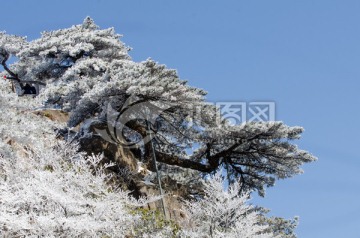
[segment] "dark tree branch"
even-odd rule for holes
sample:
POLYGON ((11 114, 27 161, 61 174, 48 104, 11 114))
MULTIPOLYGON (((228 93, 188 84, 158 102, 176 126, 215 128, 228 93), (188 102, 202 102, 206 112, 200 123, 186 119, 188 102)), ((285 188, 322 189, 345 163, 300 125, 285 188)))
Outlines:
POLYGON ((8 67, 6 63, 6 62, 9 58, 9 54, 7 52, 1 55, 4 57, 2 61, 1 60, 1 64, 7 73, 8 72, 11 76, 12 77, 7 77, 7 78, 15 81, 19 83, 22 81, 18 78, 18 75, 12 72, 8 67))
POLYGON ((193 169, 202 172, 209 173, 214 171, 219 167, 215 166, 207 165, 189 159, 181 158, 177 156, 160 152, 159 151, 155 151, 156 156, 158 161, 169 165, 173 165, 180 166, 180 167, 193 169))
POLYGON ((6 72, 11 75, 9 76, 11 77, 6 77, 7 79, 16 81, 20 86, 23 90, 24 86, 21 84, 30 84, 35 83, 40 85, 44 85, 45 86, 46 84, 42 82, 36 81, 23 81, 19 78, 17 74, 11 71, 9 67, 7 66, 6 61, 9 59, 10 55, 6 52, 1 55, 4 57, 2 61, 1 60, 1 64, 6 72))

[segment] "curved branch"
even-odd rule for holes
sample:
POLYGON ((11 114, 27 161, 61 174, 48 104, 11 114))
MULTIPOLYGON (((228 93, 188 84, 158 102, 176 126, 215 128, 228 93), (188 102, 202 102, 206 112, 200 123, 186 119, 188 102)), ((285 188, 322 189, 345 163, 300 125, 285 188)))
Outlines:
POLYGON ((8 72, 11 76, 12 77, 7 77, 7 79, 10 79, 15 81, 19 83, 22 81, 18 78, 18 75, 12 72, 8 67, 6 63, 6 62, 9 58, 9 55, 6 51, 6 55, 2 55, 4 56, 4 58, 1 62, 1 64, 6 72, 8 72))

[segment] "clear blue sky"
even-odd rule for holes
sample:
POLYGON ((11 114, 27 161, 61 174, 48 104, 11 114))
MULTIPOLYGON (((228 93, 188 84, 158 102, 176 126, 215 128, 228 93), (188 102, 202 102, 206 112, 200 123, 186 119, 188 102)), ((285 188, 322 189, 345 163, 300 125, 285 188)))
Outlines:
POLYGON ((82 23, 83 19, 89 14, 101 28, 114 26, 117 32, 124 35, 123 41, 134 49, 130 54, 136 62, 149 57, 172 68, 176 68, 181 78, 189 80, 191 85, 209 90, 208 101, 249 101, 270 100, 276 102, 278 119, 289 125, 299 125, 305 127, 306 131, 298 143, 300 147, 310 151, 319 158, 317 162, 304 166, 305 173, 294 178, 277 182, 276 186, 268 189, 266 199, 255 198, 253 201, 272 210, 272 214, 285 217, 300 216, 300 225, 297 231, 300 238, 360 238, 360 163, 359 159, 360 112, 359 108, 360 98, 358 91, 360 87, 360 0, 253 0, 211 1, 207 0, 189 1, 134 1, 107 1, 103 0, 91 1, 25 1, 2 1, 0 29, 12 34, 26 35, 31 39, 38 37, 40 31, 63 28, 82 23))

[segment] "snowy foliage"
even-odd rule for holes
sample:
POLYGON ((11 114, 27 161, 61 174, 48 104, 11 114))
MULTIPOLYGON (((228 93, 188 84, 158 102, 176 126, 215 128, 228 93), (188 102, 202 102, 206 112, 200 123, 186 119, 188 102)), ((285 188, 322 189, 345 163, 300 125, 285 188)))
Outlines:
MULTIPOLYGON (((1 176, 5 178, 0 185, 1 209, 0 222, 4 236, 36 235, 43 236, 83 237, 107 235, 112 236, 129 234, 138 217, 130 215, 131 200, 127 193, 122 191, 113 191, 106 186, 107 176, 102 170, 98 169, 96 177, 91 174, 91 162, 97 164, 99 157, 81 158, 77 154, 75 158, 67 157, 75 155, 65 155, 55 151, 50 154, 43 155, 43 150, 26 158, 22 157, 9 161, 5 158, 2 158, 1 168, 5 171, 1 176), (64 159, 71 160, 76 161, 64 161, 64 159)), ((60 149, 67 151, 68 147, 60 149)))
POLYGON ((235 238, 239 237, 246 238, 271 238, 275 237, 271 232, 267 232, 268 225, 260 225, 261 218, 261 214, 257 213, 252 206, 247 204, 248 198, 248 194, 241 194, 240 184, 236 182, 229 187, 227 191, 224 190, 224 181, 222 178, 220 173, 217 173, 209 180, 204 183, 204 197, 195 201, 187 201, 186 203, 189 213, 189 222, 190 229, 186 231, 188 236, 195 237, 218 237, 235 238))
POLYGON ((127 191, 120 190, 109 183, 111 176, 105 170, 108 165, 101 164, 101 156, 93 156, 87 157, 82 153, 77 152, 77 147, 56 139, 53 128, 54 123, 47 119, 35 115, 29 110, 27 102, 6 91, 2 81, 0 100, 0 139, 0 236, 5 237, 34 236, 57 237, 124 236, 131 233, 137 222, 141 220, 139 215, 132 214, 132 210, 145 204, 146 200, 136 200, 130 197, 127 191))
MULTIPOLYGON (((206 91, 189 86, 186 81, 180 79, 176 71, 149 59, 142 62, 133 62, 128 54, 129 48, 119 40, 121 36, 115 33, 114 29, 100 29, 89 16, 82 24, 59 30, 42 33, 39 39, 28 41, 24 38, 0 32, 0 60, 5 70, 0 73, 1 78, 9 75, 18 81, 0 81, 0 180, 0 224, 3 236, 29 235, 75 237, 136 235, 146 237, 168 237, 175 234, 186 236, 240 237, 260 237, 273 237, 279 234, 292 234, 295 224, 285 220, 261 220, 261 215, 246 203, 248 194, 255 190, 264 197, 266 187, 273 186, 276 179, 289 178, 302 172, 301 165, 317 159, 309 153, 299 149, 292 142, 299 138, 304 128, 287 126, 282 122, 255 122, 232 126, 219 116, 219 109, 205 101, 206 91), (157 158, 161 176, 176 182, 174 187, 185 185, 197 192, 198 202, 187 204, 192 225, 182 227, 180 233, 175 232, 177 226, 167 221, 159 226, 144 225, 144 213, 134 212, 135 208, 145 204, 144 200, 136 201, 128 196, 128 191, 123 191, 114 186, 111 175, 100 154, 92 155, 83 146, 102 139, 101 143, 107 140, 101 132, 107 132, 112 137, 118 126, 122 128, 110 142, 119 147, 125 147, 124 142, 137 145, 130 151, 136 155, 133 159, 145 166, 143 171, 154 171, 153 154, 157 158), (17 97, 10 88, 29 81, 46 84, 37 97, 17 97), (70 114, 66 123, 55 122, 34 113, 34 108, 54 108, 70 114), (223 171, 230 185, 228 192, 222 191, 221 180, 217 174, 209 183, 200 184, 204 176, 216 174, 219 170, 223 171), (16 56, 18 61, 7 67, 6 62, 10 56, 16 56), (78 142, 78 148, 69 142, 78 142), (54 131, 61 131, 61 137, 54 131)), ((119 162, 110 156, 105 161, 119 162)))

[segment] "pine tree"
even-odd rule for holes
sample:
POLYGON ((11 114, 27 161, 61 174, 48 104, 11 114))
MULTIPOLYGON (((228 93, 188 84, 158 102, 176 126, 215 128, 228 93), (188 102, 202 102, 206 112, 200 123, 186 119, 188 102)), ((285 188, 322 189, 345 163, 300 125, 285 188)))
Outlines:
MULTIPOLYGON (((162 185, 174 184, 173 189, 183 185, 187 188, 186 195, 196 194, 200 196, 204 187, 200 184, 204 176, 215 174, 222 170, 231 186, 238 186, 235 190, 240 194, 247 194, 253 190, 264 196, 266 187, 273 186, 276 179, 289 178, 302 172, 301 165, 316 160, 311 154, 298 148, 291 142, 299 138, 304 129, 300 127, 290 127, 281 122, 251 122, 240 125, 230 125, 227 120, 220 118, 220 109, 206 102, 204 90, 189 86, 186 81, 179 79, 176 71, 149 59, 142 62, 134 62, 128 54, 129 48, 118 39, 122 36, 115 33, 114 29, 100 29, 89 16, 84 20, 83 24, 64 29, 42 33, 39 39, 28 41, 22 37, 0 33, 0 61, 5 70, 0 76, 9 79, 16 93, 21 96, 26 94, 25 85, 36 88, 37 97, 17 98, 11 92, 9 83, 1 82, 2 89, 1 104, 13 118, 22 118, 19 123, 3 116, 2 121, 7 121, 1 128, 2 141, 16 139, 21 146, 30 145, 31 153, 46 153, 38 158, 33 154, 29 157, 44 167, 46 154, 53 156, 59 153, 58 160, 50 163, 61 167, 59 156, 69 160, 68 156, 55 149, 60 135, 69 143, 77 143, 80 151, 88 152, 87 157, 77 152, 70 156, 92 159, 92 153, 104 155, 106 161, 115 163, 111 170, 118 172, 126 166, 131 167, 132 171, 145 171, 152 182, 158 169, 163 178, 162 185), (35 108, 58 109, 70 116, 65 124, 43 121, 31 114, 18 114, 22 104, 27 112, 35 108), (9 67, 7 62, 12 55, 18 60, 9 67), (46 140, 46 135, 51 135, 52 139, 46 140), (7 107, 18 108, 12 111, 7 107), (154 164, 154 158, 159 162, 154 164)), ((7 143, 1 142, 1 154, 3 158, 24 158, 14 154, 13 148, 7 143)), ((4 162, 2 169, 8 170, 12 165, 4 162)), ((235 230, 243 224, 233 222, 235 230)), ((20 166, 19 171, 28 172, 20 166)), ((39 165, 30 164, 33 168, 39 165)), ((73 168, 68 169, 76 174, 73 168)), ((91 179, 87 175, 83 179, 91 179)), ((100 180, 106 178, 101 175, 100 180)), ((244 204, 240 197, 240 204, 244 204)), ((27 149, 23 153, 29 153, 27 149)))
MULTIPOLYGON (((204 97, 205 91, 187 85, 186 81, 180 80, 176 72, 151 60, 138 63, 131 60, 128 54, 129 48, 124 45, 112 28, 103 30, 99 29, 90 18, 86 18, 83 24, 66 29, 43 33, 40 39, 29 42, 24 41, 20 38, 2 34, 2 41, 16 42, 9 47, 6 43, 2 49, 18 57, 19 61, 11 67, 21 80, 45 82, 47 86, 40 97, 49 105, 57 106, 72 114, 67 125, 71 128, 82 124, 85 134, 92 126, 100 128, 106 126, 106 119, 109 106, 116 111, 121 113, 119 126, 125 124, 115 140, 128 144, 149 136, 146 121, 151 121, 150 129, 156 133, 152 140, 156 143, 155 154, 159 162, 169 165, 173 165, 206 173, 216 172, 220 167, 225 167, 232 181, 240 180, 245 190, 257 189, 263 195, 265 186, 272 186, 275 180, 291 177, 302 172, 300 166, 304 163, 314 161, 314 157, 307 152, 300 150, 289 141, 299 138, 303 131, 302 127, 289 127, 280 122, 253 122, 229 127, 224 120, 217 120, 218 110, 215 106, 207 104, 204 97), (186 151, 196 143, 200 146, 191 157, 187 155, 186 151), (196 109, 202 113, 194 119, 192 113, 196 109), (138 114, 140 109, 148 112, 143 115, 138 114)), ((141 147, 143 160, 148 164, 152 154, 150 146, 147 142, 141 147)))

